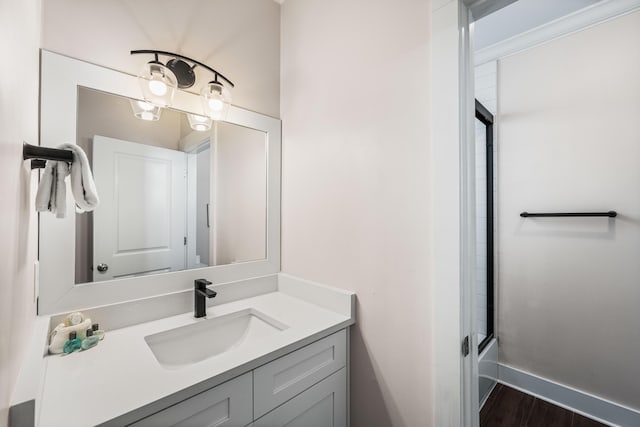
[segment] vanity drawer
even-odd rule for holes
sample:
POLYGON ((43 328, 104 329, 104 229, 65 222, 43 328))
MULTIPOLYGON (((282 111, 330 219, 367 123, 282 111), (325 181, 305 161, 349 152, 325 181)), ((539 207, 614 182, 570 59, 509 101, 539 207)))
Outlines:
POLYGON ((211 426, 220 427, 225 426, 230 427, 245 426, 253 420, 252 407, 252 381, 251 372, 249 372, 161 411, 132 424, 135 427, 170 427, 211 426))
POLYGON ((341 369, 304 392, 254 422, 250 427, 318 427, 322 426, 333 427, 346 427, 347 423, 346 408, 346 369, 341 369))
POLYGON ((258 418, 302 392, 340 369, 346 365, 346 333, 344 329, 337 333, 315 342, 254 370, 254 417, 258 418))

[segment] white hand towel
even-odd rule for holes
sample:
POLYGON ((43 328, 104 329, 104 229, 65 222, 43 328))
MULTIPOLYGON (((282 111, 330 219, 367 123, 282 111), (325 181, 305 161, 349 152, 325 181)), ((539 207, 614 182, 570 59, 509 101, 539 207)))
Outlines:
POLYGON ((56 148, 70 150, 73 154, 73 162, 70 167, 65 161, 47 161, 44 171, 41 178, 36 198, 36 210, 40 212, 49 211, 56 214, 56 218, 64 218, 66 214, 66 185, 64 181, 66 176, 70 174, 71 189, 80 213, 93 210, 99 205, 99 199, 87 157, 81 147, 70 143, 64 143, 56 148))
POLYGON ((66 186, 64 181, 69 172, 67 162, 47 161, 39 186, 36 198, 36 210, 40 212, 49 211, 56 214, 56 218, 64 218, 66 214, 66 186))
POLYGON ((99 199, 87 156, 80 146, 70 143, 63 143, 58 148, 69 150, 73 152, 73 162, 70 167, 70 175, 71 189, 75 199, 76 203, 80 210, 86 212, 94 210, 99 204, 99 199))
POLYGON ((38 189, 36 197, 36 210, 39 212, 47 211, 50 210, 50 205, 51 193, 53 188, 53 184, 55 177, 56 171, 54 167, 53 162, 47 162, 47 163, 41 175, 38 189))

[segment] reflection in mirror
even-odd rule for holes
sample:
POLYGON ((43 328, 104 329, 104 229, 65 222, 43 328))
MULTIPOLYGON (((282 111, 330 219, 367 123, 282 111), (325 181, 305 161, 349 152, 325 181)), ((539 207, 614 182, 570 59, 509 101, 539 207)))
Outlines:
POLYGON ((206 129, 208 124, 183 112, 169 109, 153 111, 138 101, 78 86, 77 142, 86 152, 91 162, 102 204, 93 212, 76 215, 75 284, 85 283, 255 260, 266 259, 266 217, 267 183, 266 134, 261 131, 218 121, 209 130, 201 131, 193 129, 206 129))

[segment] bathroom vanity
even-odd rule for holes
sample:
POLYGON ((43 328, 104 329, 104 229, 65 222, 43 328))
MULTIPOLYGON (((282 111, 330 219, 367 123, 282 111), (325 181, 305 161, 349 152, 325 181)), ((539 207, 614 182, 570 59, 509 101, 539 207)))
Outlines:
MULTIPOLYGON (((302 426, 325 424, 340 426, 346 426, 346 334, 345 329, 263 365, 253 370, 131 424, 135 427, 192 424, 209 426, 212 420, 217 425, 248 425, 253 421, 255 426, 265 426, 288 425, 293 421, 302 426)), ((119 425, 119 419, 104 425, 119 425)))
MULTIPOLYGON (((248 286, 261 294, 207 307, 207 318, 195 319, 192 311, 107 331, 105 339, 93 349, 64 356, 52 355, 44 357, 41 395, 36 402, 38 426, 175 426, 196 425, 236 426, 321 425, 346 426, 348 409, 349 328, 354 322, 355 294, 279 274, 254 280, 249 283, 233 283, 236 290, 248 286)), ((87 310, 87 316, 109 316, 106 311, 87 310)))

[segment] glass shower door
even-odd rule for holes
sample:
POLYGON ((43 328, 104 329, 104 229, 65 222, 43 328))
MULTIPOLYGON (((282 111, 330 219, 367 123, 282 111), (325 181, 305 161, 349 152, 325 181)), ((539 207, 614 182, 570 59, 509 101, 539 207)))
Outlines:
POLYGON ((477 245, 476 252, 477 261, 476 284, 477 326, 477 341, 480 353, 494 336, 494 316, 493 312, 494 300, 494 259, 493 224, 494 220, 493 203, 494 190, 493 185, 493 116, 481 103, 476 100, 475 124, 476 134, 476 238, 477 245))

